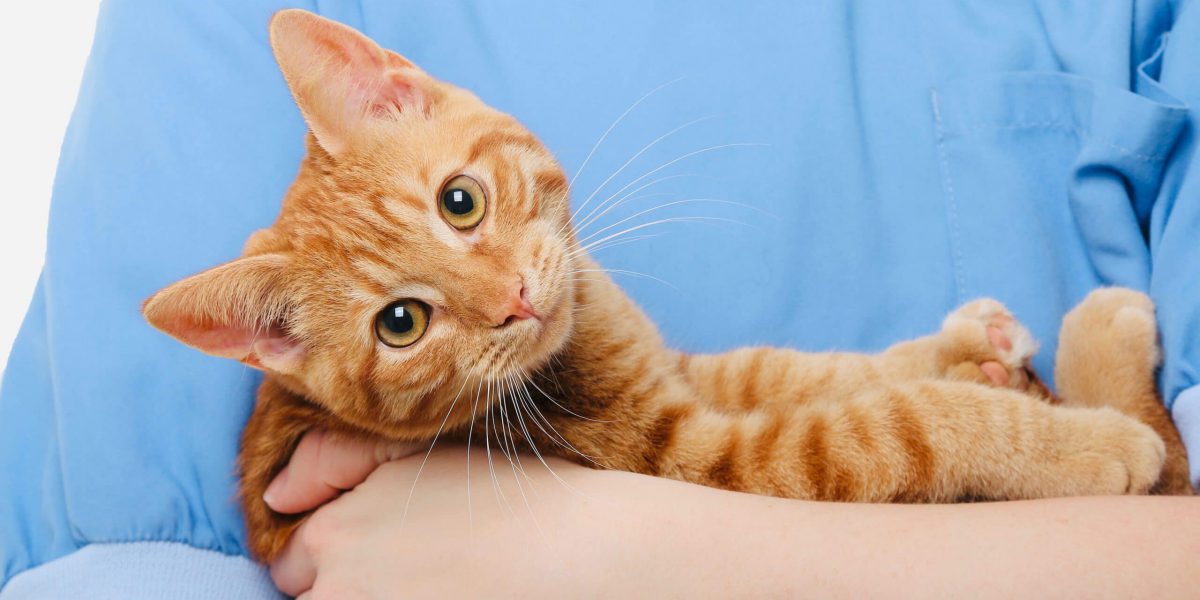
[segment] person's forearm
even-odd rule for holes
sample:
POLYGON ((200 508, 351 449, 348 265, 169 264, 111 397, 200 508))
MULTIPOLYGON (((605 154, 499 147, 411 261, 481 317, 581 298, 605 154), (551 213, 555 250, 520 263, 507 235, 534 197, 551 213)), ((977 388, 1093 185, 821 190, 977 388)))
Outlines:
POLYGON ((803 502, 736 494, 669 482, 648 485, 627 474, 610 473, 611 484, 633 512, 611 537, 627 561, 601 580, 617 588, 631 583, 640 593, 707 596, 988 597, 1186 597, 1200 591, 1200 501, 1185 498, 1107 497, 958 505, 865 505, 803 502))

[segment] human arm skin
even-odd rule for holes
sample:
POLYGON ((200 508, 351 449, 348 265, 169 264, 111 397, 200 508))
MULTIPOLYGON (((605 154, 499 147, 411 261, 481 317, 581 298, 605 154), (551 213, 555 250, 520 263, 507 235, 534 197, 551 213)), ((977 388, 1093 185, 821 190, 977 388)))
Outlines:
MULTIPOLYGON (((310 592, 306 598, 475 596, 706 597, 1193 597, 1200 588, 1200 500, 1162 497, 1105 497, 952 505, 879 505, 814 503, 739 494, 628 473, 591 470, 562 460, 546 459, 562 483, 533 457, 521 457, 526 475, 515 474, 505 457, 492 447, 492 473, 485 449, 470 449, 470 513, 464 448, 452 447, 433 451, 421 469, 424 454, 383 464, 358 486, 315 512, 271 568, 276 582, 286 593, 310 592)), ((309 483, 328 480, 319 464, 346 466, 341 454, 355 454, 366 464, 380 453, 363 451, 350 442, 324 440, 321 451, 297 453, 287 483, 272 490, 272 505, 293 510, 314 506, 335 492, 328 486, 309 483)))

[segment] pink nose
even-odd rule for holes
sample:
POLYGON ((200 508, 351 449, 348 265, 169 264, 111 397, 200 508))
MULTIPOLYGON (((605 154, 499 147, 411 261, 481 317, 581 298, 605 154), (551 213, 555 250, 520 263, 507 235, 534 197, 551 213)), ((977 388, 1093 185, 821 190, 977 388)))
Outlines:
POLYGON ((530 318, 540 318, 527 298, 524 284, 522 280, 518 280, 511 286, 508 298, 502 309, 497 312, 495 322, 497 327, 509 324, 509 323, 530 318))

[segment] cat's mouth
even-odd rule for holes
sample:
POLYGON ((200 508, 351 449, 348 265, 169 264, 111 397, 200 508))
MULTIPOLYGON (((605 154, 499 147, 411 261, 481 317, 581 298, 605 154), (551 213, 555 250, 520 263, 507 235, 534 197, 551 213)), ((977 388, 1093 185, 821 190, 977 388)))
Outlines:
POLYGON ((558 352, 565 343, 570 328, 567 299, 565 294, 550 298, 549 305, 536 306, 534 316, 509 325, 513 332, 520 336, 515 345, 519 347, 517 360, 523 368, 530 370, 542 367, 554 353, 558 352))

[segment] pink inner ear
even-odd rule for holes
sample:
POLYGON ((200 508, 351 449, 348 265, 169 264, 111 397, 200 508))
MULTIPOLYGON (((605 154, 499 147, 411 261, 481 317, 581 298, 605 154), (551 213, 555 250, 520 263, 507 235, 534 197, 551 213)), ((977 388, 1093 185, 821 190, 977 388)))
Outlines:
POLYGON ((271 42, 281 69, 301 111, 321 146, 330 154, 337 155, 345 151, 360 128, 371 120, 385 119, 398 113, 425 112, 430 101, 429 79, 413 64, 396 53, 386 50, 354 29, 298 9, 287 9, 276 14, 271 23, 271 42))
POLYGON ((220 326, 216 327, 206 327, 189 324, 181 327, 173 328, 172 334, 207 353, 240 361, 254 367, 286 373, 293 373, 303 356, 303 346, 279 327, 271 327, 264 330, 255 331, 245 328, 220 326))
POLYGON ((385 118, 398 111, 425 110, 424 96, 418 88, 410 83, 404 73, 391 72, 372 76, 369 80, 361 80, 355 85, 356 93, 349 100, 351 107, 366 107, 366 113, 372 117, 385 118))

